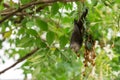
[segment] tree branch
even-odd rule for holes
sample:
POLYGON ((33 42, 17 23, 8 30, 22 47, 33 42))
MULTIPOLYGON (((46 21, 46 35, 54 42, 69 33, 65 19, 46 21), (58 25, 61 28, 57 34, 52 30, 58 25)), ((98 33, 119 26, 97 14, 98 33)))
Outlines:
POLYGON ((0 72, 1 75, 3 73, 15 66, 19 63, 23 61, 31 56, 36 52, 40 49, 39 48, 35 48, 35 49, 31 51, 31 52, 27 54, 23 57, 17 60, 17 62, 16 62, 10 66, 5 69, 1 71, 0 72))
MULTIPOLYGON (((76 0, 45 0, 41 1, 42 0, 38 1, 31 2, 22 6, 19 6, 21 7, 17 9, 13 9, 12 12, 7 15, 2 19, 0 20, 0 24, 11 17, 17 13, 22 11, 23 10, 32 6, 35 6, 41 4, 48 4, 59 1, 60 2, 67 2, 78 1, 76 0)), ((19 63, 23 61, 31 56, 40 49, 38 48, 36 48, 29 53, 23 57, 17 60, 17 62, 16 62, 10 66, 5 69, 1 71, 0 72, 1 75, 3 73, 15 66, 19 63)), ((38 10, 39 10, 39 9, 38 8, 38 10)))
POLYGON ((9 18, 17 13, 22 11, 23 10, 32 6, 35 6, 41 4, 46 4, 53 3, 58 1, 63 2, 68 2, 77 1, 75 0, 45 0, 41 1, 42 0, 38 1, 31 2, 22 6, 19 7, 21 8, 15 9, 11 12, 11 13, 7 15, 2 19, 0 20, 0 24, 9 18))

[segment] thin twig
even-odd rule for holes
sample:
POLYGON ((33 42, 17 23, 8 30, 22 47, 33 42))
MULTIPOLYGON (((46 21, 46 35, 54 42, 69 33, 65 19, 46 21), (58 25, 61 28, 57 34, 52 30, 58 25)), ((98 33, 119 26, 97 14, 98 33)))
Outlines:
POLYGON ((17 60, 17 62, 16 62, 10 66, 5 69, 1 71, 0 72, 1 75, 3 73, 15 66, 19 63, 23 61, 31 56, 36 52, 40 49, 39 48, 35 48, 35 49, 31 51, 31 52, 27 54, 23 57, 17 60))
POLYGON ((4 17, 4 18, 0 20, 0 24, 9 18, 14 15, 18 12, 22 12, 21 11, 32 6, 35 6, 40 4, 44 4, 47 3, 45 4, 53 3, 58 1, 63 2, 68 2, 77 1, 75 0, 46 0, 42 1, 39 1, 31 2, 22 6, 19 6, 21 7, 15 10, 12 11, 14 12, 12 12, 4 17))
MULTIPOLYGON (((25 9, 33 5, 44 4, 45 2, 37 1, 36 2, 32 2, 20 7, 21 8, 19 8, 15 10, 11 13, 6 16, 2 19, 1 18, 0 23, 4 22, 4 21, 12 16, 18 12, 20 12, 25 9)), ((52 0, 47 2, 46 3, 50 3, 54 1, 52 0)))

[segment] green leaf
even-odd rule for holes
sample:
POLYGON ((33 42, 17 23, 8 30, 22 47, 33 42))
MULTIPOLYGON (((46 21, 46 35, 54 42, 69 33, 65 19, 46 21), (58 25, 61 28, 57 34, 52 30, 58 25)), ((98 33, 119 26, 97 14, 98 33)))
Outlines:
POLYGON ((120 0, 115 0, 115 2, 120 3, 120 0))
POLYGON ((26 27, 30 27, 34 26, 34 22, 33 21, 29 21, 26 23, 26 27))
POLYGON ((0 4, 0 11, 4 9, 4 8, 3 4, 0 4))
POLYGON ((51 10, 52 14, 53 15, 57 14, 58 10, 59 12, 59 7, 58 3, 54 3, 52 6, 51 10))
POLYGON ((55 36, 54 32, 50 31, 48 32, 47 33, 46 38, 49 45, 52 44, 55 38, 55 36))
POLYGON ((32 36, 37 36, 38 35, 36 31, 33 29, 27 29, 26 33, 29 34, 34 35, 32 36))
POLYGON ((42 48, 46 48, 47 46, 45 42, 41 42, 41 46, 42 48))
POLYGON ((73 6, 72 3, 67 3, 65 7, 66 10, 72 10, 73 6))
POLYGON ((39 27, 41 27, 39 28, 45 31, 49 30, 48 29, 48 24, 44 21, 40 19, 36 19, 36 25, 39 27))
POLYGON ((3 22, 2 26, 1 24, 0 26, 2 27, 1 30, 2 28, 1 32, 6 32, 6 28, 8 28, 9 24, 8 26, 8 22, 3 22))
POLYGON ((97 2, 99 1, 96 0, 92 1, 93 5, 94 6, 95 6, 99 3, 97 2))
POLYGON ((27 18, 25 18, 23 19, 21 24, 23 25, 21 26, 26 26, 26 23, 30 21, 27 20, 27 18))
POLYGON ((64 29, 64 33, 66 34, 70 32, 69 31, 70 29, 68 27, 64 29))
POLYGON ((64 48, 68 41, 68 40, 65 36, 61 36, 59 40, 60 40, 60 47, 63 48, 64 48))
MULTIPOLYGON (((62 21, 62 22, 66 23, 70 23, 68 22, 72 21, 71 17, 64 17, 62 21)), ((71 16, 70 14, 69 16, 71 16)))
POLYGON ((25 4, 31 2, 31 0, 20 0, 22 4, 25 4))
POLYGON ((4 41, 0 40, 0 50, 2 47, 2 42, 4 41))
POLYGON ((20 28, 18 32, 18 35, 23 34, 24 34, 25 30, 25 28, 20 28))
POLYGON ((19 47, 29 47, 33 44, 33 40, 27 37, 23 37, 22 39, 18 39, 16 42, 16 46, 19 47))
POLYGON ((9 38, 11 36, 12 32, 13 31, 9 31, 4 34, 4 38, 9 38))
POLYGON ((37 47, 41 47, 42 40, 40 38, 36 38, 35 42, 37 47))

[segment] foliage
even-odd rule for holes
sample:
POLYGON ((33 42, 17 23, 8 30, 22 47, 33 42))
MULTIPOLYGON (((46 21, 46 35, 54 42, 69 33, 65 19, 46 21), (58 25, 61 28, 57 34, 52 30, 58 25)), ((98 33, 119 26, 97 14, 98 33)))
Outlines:
MULTIPOLYGON (((120 32, 119 28, 120 22, 120 1, 118 0, 85 0, 87 1, 82 0, 84 1, 84 3, 80 1, 64 3, 62 2, 56 2, 49 5, 51 6, 42 5, 42 4, 31 7, 24 10, 22 11, 27 13, 26 14, 21 16, 13 16, 8 19, 0 24, 0 34, 2 37, 0 40, 0 48, 2 49, 6 46, 2 46, 3 42, 8 42, 11 46, 10 48, 5 50, 5 54, 9 56, 9 58, 15 58, 16 55, 19 55, 19 58, 23 57, 33 49, 37 47, 41 48, 33 55, 27 59, 26 60, 24 64, 20 67, 23 71, 23 73, 26 79, 28 74, 32 74, 32 76, 33 80, 35 79, 40 80, 120 80, 120 76, 118 76, 120 73, 120 32), (88 7, 89 11, 86 22, 85 27, 88 33, 92 35, 94 40, 96 41, 95 50, 96 56, 97 56, 95 60, 95 66, 89 65, 88 67, 84 67, 84 51, 85 53, 84 45, 85 47, 84 42, 82 47, 80 50, 80 58, 78 58, 74 52, 69 48, 69 43, 71 34, 73 27, 73 20, 78 18, 86 7, 88 7), (40 11, 36 10, 40 7, 44 9, 38 10, 40 11), (16 45, 13 48, 12 45, 16 45)), ((14 2, 10 0, 10 2, 6 0, 10 7, 13 8, 19 8, 19 4, 14 2)), ((32 1, 33 0, 20 0, 20 4, 23 5, 28 3, 32 1)), ((3 0, 0 4, 0 11, 2 11, 6 9, 3 5, 4 1, 3 0)), ((4 15, 0 14, 0 20, 4 18, 4 15)), ((4 59, 0 59, 3 60, 4 63, 4 59)))

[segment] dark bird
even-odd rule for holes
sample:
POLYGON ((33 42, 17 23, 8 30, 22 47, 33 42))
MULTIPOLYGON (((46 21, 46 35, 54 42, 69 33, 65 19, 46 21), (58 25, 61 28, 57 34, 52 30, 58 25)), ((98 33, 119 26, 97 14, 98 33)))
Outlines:
POLYGON ((81 47, 83 42, 84 30, 85 30, 84 25, 85 18, 88 12, 88 9, 85 9, 85 10, 82 14, 78 21, 76 20, 74 20, 74 27, 71 38, 70 43, 70 47, 76 54, 78 52, 81 47))

